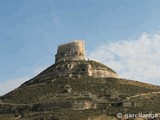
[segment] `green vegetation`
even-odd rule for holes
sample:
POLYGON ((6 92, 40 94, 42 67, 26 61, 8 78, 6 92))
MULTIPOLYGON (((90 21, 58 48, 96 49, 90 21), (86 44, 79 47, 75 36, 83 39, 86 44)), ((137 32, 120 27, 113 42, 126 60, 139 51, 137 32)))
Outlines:
POLYGON ((118 99, 118 97, 123 96, 123 97, 127 97, 138 94, 151 92, 156 91, 160 91, 160 87, 151 85, 149 84, 144 84, 144 83, 126 80, 115 78, 94 78, 90 77, 76 78, 72 78, 60 77, 62 78, 58 78, 52 82, 52 80, 48 80, 48 81, 27 86, 18 88, 2 97, 3 102, 8 103, 24 104, 25 103, 34 103, 48 101, 57 100, 61 100, 71 99, 77 95, 78 98, 78 94, 83 96, 79 96, 81 97, 85 97, 85 95, 89 94, 98 95, 102 94, 103 95, 109 95, 114 98, 115 95, 118 99), (66 93, 62 92, 64 91, 63 89, 65 85, 69 85, 72 89, 72 93, 66 93))
MULTIPOLYGON (((142 112, 147 113, 151 111, 154 112, 160 112, 159 109, 160 94, 151 94, 152 92, 156 92, 160 91, 160 87, 152 85, 134 81, 127 80, 116 78, 96 78, 90 77, 72 78, 61 77, 54 80, 48 80, 44 82, 26 86, 25 87, 21 87, 12 91, 4 96, 1 97, 3 103, 0 104, 0 109, 5 109, 4 113, 11 113, 2 117, 9 119, 17 114, 23 114, 23 118, 27 119, 40 120, 45 118, 51 120, 73 120, 77 118, 82 118, 79 120, 84 120, 88 118, 94 118, 100 119, 94 116, 98 116, 102 117, 103 115, 108 116, 115 116, 119 112, 125 113, 126 111, 133 113, 137 112, 142 112), (73 110, 71 105, 69 106, 73 101, 81 101, 84 100, 88 100, 93 101, 97 103, 97 109, 79 110, 73 110), (140 107, 125 108, 122 103, 127 100, 128 97, 130 97, 129 101, 133 103, 141 103, 140 107), (66 85, 71 88, 71 92, 64 91, 66 85), (68 105, 69 109, 63 108, 57 108, 54 106, 59 106, 63 106, 61 107, 68 105), (131 97, 137 94, 141 96, 135 97, 131 97), (147 94, 144 97, 143 94, 147 94)), ((1 119, 2 115, 0 118, 1 119)))
MULTIPOLYGON (((63 61, 50 67, 42 72, 44 73, 46 72, 47 74, 40 73, 40 75, 27 82, 18 88, 12 91, 5 95, 0 97, 0 120, 10 120, 23 118, 21 119, 26 120, 86 120, 116 120, 116 114, 119 113, 141 113, 139 112, 148 113, 152 112, 155 113, 160 113, 160 87, 153 85, 135 81, 118 78, 97 78, 85 76, 70 76, 66 77, 66 76, 53 77, 54 74, 51 74, 54 67, 61 66, 65 62, 63 61), (126 103, 130 104, 128 107, 126 103), (47 76, 50 75, 50 77, 47 76)), ((112 72, 114 72, 113 70, 98 62, 92 61, 91 60, 87 61, 65 61, 67 64, 75 62, 80 65, 89 63, 94 68, 106 68, 112 72)))

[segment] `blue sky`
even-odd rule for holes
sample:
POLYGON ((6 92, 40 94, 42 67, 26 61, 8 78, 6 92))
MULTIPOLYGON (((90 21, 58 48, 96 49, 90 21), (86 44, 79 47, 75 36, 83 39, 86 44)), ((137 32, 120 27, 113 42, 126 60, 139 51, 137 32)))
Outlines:
POLYGON ((159 63, 157 62, 160 58, 158 53, 160 52, 158 48, 160 47, 159 41, 160 19, 160 0, 85 0, 0 0, 0 88, 0 94, 3 94, 16 87, 27 79, 31 78, 47 67, 54 63, 54 57, 58 45, 64 43, 72 41, 74 39, 84 39, 86 44, 87 57, 99 60, 99 61, 103 62, 118 72, 120 76, 138 80, 144 82, 160 85, 160 83, 158 74, 160 74, 159 63), (150 71, 145 71, 147 66, 154 69, 150 71), (143 47, 145 51, 141 55, 138 51, 143 51, 143 47), (149 74, 149 73, 155 76, 147 76, 144 74, 149 74), (147 58, 147 62, 142 66, 143 61, 146 61, 147 58), (152 58, 148 57, 153 54, 152 58), (143 43, 151 43, 147 44, 143 45, 143 43), (134 51, 130 51, 131 47, 134 51), (151 50, 154 53, 150 54, 151 50), (136 52, 136 55, 131 53, 136 52), (134 55, 132 57, 128 54, 134 55), (121 50, 120 54, 117 53, 121 50), (137 73, 137 70, 141 71, 137 73), (138 49, 137 51, 133 49, 138 49), (141 61, 139 64, 138 61, 141 61))

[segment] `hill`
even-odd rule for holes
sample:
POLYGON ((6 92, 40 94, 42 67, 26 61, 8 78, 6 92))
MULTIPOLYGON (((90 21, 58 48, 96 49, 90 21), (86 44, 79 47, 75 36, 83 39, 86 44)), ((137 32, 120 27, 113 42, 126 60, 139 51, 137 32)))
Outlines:
MULTIPOLYGON (((93 76, 82 75, 78 76, 77 75, 73 76, 66 75, 55 77, 53 74, 49 77, 45 77, 46 73, 57 66, 53 65, 39 74, 39 75, 23 84, 18 88, 1 97, 0 100, 0 119, 5 119, 3 118, 12 119, 18 117, 25 120, 29 119, 38 120, 44 119, 55 120, 72 120, 77 119, 81 120, 94 119, 99 119, 99 117, 102 119, 107 119, 106 116, 113 116, 113 119, 117 119, 116 116, 117 113, 149 113, 151 112, 156 113, 160 113, 160 87, 136 81, 124 79, 116 77, 105 77, 97 78, 93 76)), ((104 65, 94 61, 90 61, 96 68, 100 67, 104 67, 113 72, 111 69, 104 65)), ((71 61, 64 61, 57 64, 62 67, 64 64, 71 64, 71 61)), ((86 61, 76 61, 81 64, 86 61)), ((73 63, 75 64, 75 60, 73 63)))
POLYGON ((32 79, 25 82, 18 88, 10 92, 5 95, 0 97, 0 120, 64 120, 107 120, 130 119, 141 120, 144 118, 138 118, 134 116, 140 113, 149 114, 145 119, 150 119, 159 120, 158 116, 160 113, 160 86, 157 86, 136 81, 124 79, 120 78, 116 72, 110 68, 103 64, 99 62, 91 60, 85 60, 84 42, 78 40, 58 46, 57 54, 55 56, 55 64, 49 67, 38 75, 32 79))

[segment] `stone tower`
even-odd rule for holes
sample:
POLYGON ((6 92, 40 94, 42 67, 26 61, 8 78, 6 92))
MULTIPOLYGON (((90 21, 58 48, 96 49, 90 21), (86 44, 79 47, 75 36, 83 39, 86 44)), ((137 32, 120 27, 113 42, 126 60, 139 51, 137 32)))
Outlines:
POLYGON ((62 61, 69 60, 84 60, 85 58, 85 54, 84 41, 80 40, 74 40, 74 41, 70 43, 64 44, 58 46, 57 54, 55 56, 55 63, 62 61))
POLYGON ((51 66, 49 67, 34 78, 27 82, 23 84, 23 86, 28 85, 34 83, 38 83, 47 80, 51 80, 56 79, 59 77, 64 77, 68 78, 73 77, 71 78, 84 77, 89 77, 91 76, 95 78, 107 78, 109 77, 118 78, 118 74, 113 70, 105 65, 99 62, 91 60, 85 60, 85 56, 84 41, 78 40, 72 42, 64 44, 58 46, 57 53, 55 56, 55 63, 51 66))

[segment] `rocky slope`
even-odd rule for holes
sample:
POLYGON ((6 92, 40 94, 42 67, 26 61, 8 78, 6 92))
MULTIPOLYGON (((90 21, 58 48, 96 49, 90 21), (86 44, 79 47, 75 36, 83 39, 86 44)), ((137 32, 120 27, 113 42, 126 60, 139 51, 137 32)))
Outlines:
POLYGON ((160 87, 153 85, 135 81, 118 78, 117 74, 113 70, 102 64, 94 61, 63 61, 53 65, 45 70, 34 78, 26 82, 16 89, 1 97, 0 98, 0 120, 11 120, 15 119, 30 120, 117 120, 116 114, 119 113, 125 114, 126 113, 145 113, 143 114, 152 113, 160 114, 160 87), (107 73, 108 77, 104 76, 99 77, 103 72, 106 76, 107 73), (105 73, 104 70, 108 72, 105 73))

